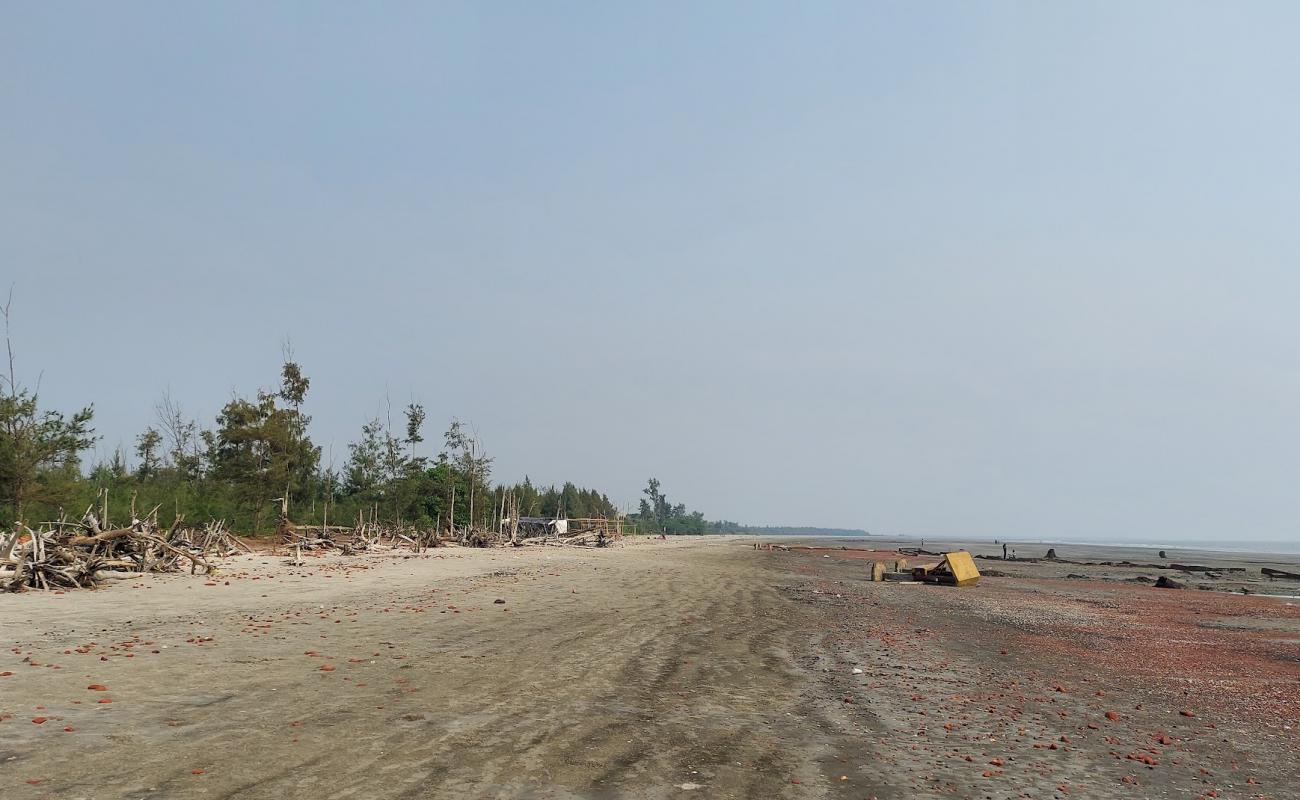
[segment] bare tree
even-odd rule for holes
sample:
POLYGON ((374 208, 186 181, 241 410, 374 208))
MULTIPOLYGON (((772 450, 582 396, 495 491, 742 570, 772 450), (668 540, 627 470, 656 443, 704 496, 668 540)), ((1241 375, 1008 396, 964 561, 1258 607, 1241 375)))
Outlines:
POLYGON ((200 439, 197 422, 187 419, 180 404, 167 388, 155 406, 155 415, 169 446, 166 456, 166 463, 175 469, 185 480, 197 478, 201 460, 200 439))

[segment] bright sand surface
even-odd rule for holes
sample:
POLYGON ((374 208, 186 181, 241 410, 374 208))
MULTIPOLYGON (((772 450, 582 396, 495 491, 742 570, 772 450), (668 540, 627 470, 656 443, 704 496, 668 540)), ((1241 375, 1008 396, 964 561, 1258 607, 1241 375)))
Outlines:
MULTIPOLYGON (((980 568, 999 573, 970 588, 869 582, 864 562, 825 550, 755 550, 749 537, 640 541, 604 550, 531 548, 312 558, 304 568, 272 555, 232 557, 214 578, 184 575, 143 576, 94 591, 0 595, 0 781, 6 798, 218 797, 222 798, 1005 797, 1300 797, 1300 606, 1287 600, 1210 591, 1157 589, 1136 579, 1168 570, 980 560, 980 568)), ((1070 561, 1148 560, 1088 552, 1057 549, 1070 561)))

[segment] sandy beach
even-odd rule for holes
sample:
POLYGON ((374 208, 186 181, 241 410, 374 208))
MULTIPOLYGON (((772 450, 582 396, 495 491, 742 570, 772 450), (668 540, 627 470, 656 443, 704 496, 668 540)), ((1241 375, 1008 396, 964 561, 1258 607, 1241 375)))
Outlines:
MULTIPOLYGON (((419 555, 326 556, 298 568, 273 555, 231 557, 217 576, 146 575, 93 591, 0 596, 0 782, 13 798, 379 798, 418 797, 521 798, 1300 797, 1300 601, 1219 591, 1165 590, 1132 580, 1142 568, 1032 562, 978 563, 996 575, 964 588, 870 582, 864 561, 890 553, 829 549, 755 550, 753 537, 707 537, 634 542, 605 550, 442 548, 419 555)), ((1147 561, 1112 549, 1061 553, 1069 561, 1147 561)))

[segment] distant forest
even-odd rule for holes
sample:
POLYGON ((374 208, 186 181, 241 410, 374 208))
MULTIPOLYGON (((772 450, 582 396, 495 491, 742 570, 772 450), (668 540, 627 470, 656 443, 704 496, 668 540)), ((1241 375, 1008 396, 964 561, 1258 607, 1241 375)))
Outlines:
MULTIPOLYGON (((105 508, 114 522, 123 522, 157 508, 164 524, 179 516, 192 523, 221 518, 237 532, 256 534, 273 531, 284 507, 294 523, 351 525, 361 517, 424 529, 493 525, 504 497, 514 496, 522 516, 615 517, 620 512, 604 492, 571 484, 536 486, 527 478, 513 486, 492 483, 493 460, 471 426, 453 419, 441 435, 436 454, 428 455, 426 409, 414 402, 385 418, 371 419, 362 426, 342 468, 321 465, 322 449, 311 440, 308 401, 311 380, 287 352, 276 388, 231 398, 208 425, 188 415, 174 397, 164 393, 155 404, 155 421, 136 436, 130 453, 118 450, 108 460, 85 468, 83 457, 99 439, 94 430, 92 405, 70 414, 42 407, 37 391, 26 388, 17 380, 12 346, 8 341, 9 305, 3 309, 9 358, 7 374, 0 375, 0 527, 40 524, 105 508)), ((667 499, 658 480, 650 479, 638 512, 627 517, 641 533, 696 534, 743 531, 737 523, 712 521, 667 499)))

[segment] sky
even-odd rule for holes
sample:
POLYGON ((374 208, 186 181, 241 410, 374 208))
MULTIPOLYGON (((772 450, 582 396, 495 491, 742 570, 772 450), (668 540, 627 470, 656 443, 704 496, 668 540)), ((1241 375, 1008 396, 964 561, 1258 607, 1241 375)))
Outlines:
POLYGON ((54 409, 95 406, 99 458, 132 445, 165 390, 206 425, 231 396, 275 385, 286 340, 309 377, 313 436, 337 466, 366 420, 416 400, 429 409, 429 453, 452 417, 472 423, 495 462, 495 477, 593 486, 630 506, 653 475, 674 502, 737 522, 851 527, 899 534, 1149 541, 1295 541, 1300 520, 1300 224, 1300 118, 1296 4, 1172 2, 795 3, 0 3, 0 281, 13 287, 13 338, 19 374, 54 409))

